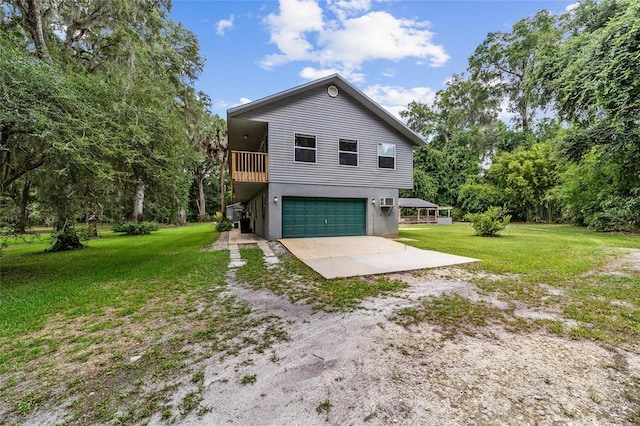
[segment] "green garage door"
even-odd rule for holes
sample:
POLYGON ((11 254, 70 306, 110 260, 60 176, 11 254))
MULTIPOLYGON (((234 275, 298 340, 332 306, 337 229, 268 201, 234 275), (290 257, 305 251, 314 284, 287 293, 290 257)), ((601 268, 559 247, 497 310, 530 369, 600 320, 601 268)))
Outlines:
POLYGON ((366 235, 366 199, 336 198, 318 198, 284 197, 282 207, 282 226, 283 238, 304 237, 347 236, 366 235))

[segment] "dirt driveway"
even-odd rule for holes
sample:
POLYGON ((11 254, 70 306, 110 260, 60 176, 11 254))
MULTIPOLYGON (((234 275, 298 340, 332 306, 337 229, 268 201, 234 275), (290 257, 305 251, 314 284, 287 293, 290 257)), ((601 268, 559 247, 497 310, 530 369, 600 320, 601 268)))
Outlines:
MULTIPOLYGON (((480 297, 474 286, 463 279, 442 278, 437 271, 424 275, 407 273, 393 275, 408 282, 410 287, 397 296, 369 301, 364 308, 347 314, 318 312, 303 304, 291 304, 286 298, 261 290, 251 290, 234 281, 233 271, 229 273, 229 291, 251 304, 256 314, 270 313, 282 319, 291 340, 276 344, 265 354, 245 352, 206 367, 204 402, 212 410, 200 417, 191 416, 184 419, 184 424, 290 425, 388 425, 392 424, 413 425, 584 425, 629 424, 634 407, 627 394, 632 377, 640 377, 640 355, 616 349, 603 347, 587 340, 573 340, 538 331, 510 333, 500 326, 483 327, 476 333, 450 335, 428 324, 401 326, 393 318, 400 308, 414 305, 419 298, 433 294, 456 293, 471 299, 480 297)), ((525 310, 519 313, 530 318, 553 316, 552 312, 525 310)))

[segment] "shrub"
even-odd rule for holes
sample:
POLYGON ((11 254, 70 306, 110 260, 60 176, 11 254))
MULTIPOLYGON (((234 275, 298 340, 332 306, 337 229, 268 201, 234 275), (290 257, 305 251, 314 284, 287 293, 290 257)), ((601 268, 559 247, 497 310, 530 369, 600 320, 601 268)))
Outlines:
POLYGON ((121 224, 117 224, 112 227, 112 230, 117 233, 123 233, 127 235, 141 235, 148 234, 159 229, 159 225, 154 222, 138 222, 130 221, 121 224))
POLYGON ((477 235, 482 236, 497 236, 498 232, 504 229, 509 222, 511 218, 503 208, 493 206, 495 207, 489 207, 485 212, 481 213, 467 214, 466 219, 470 221, 477 235))
POLYGON ((219 222, 216 226, 216 230, 219 232, 230 231, 233 227, 233 223, 227 218, 225 218, 219 222))
POLYGON ((51 246, 45 251, 48 252, 56 252, 79 249, 84 248, 84 246, 81 242, 81 240, 88 240, 88 236, 86 232, 87 231, 79 230, 72 226, 65 226, 62 230, 56 231, 51 234, 52 240, 51 246))

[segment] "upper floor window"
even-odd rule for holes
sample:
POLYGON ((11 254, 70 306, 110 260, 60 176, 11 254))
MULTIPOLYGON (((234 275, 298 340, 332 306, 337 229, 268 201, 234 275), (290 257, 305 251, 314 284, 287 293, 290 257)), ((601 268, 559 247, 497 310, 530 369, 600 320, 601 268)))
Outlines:
POLYGON ((311 135, 299 134, 295 134, 295 162, 299 162, 316 163, 316 137, 311 135))
POLYGON ((388 169, 395 169, 396 145, 388 143, 378 143, 378 167, 388 169))
POLYGON ((339 146, 338 150, 339 156, 339 164, 342 165, 354 166, 358 166, 358 142, 355 140, 343 139, 339 139, 339 146))

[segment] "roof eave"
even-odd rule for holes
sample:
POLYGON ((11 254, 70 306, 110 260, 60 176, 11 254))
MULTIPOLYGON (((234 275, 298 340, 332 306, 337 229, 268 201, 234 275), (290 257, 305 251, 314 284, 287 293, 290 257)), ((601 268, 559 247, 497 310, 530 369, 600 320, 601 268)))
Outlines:
POLYGON ((315 80, 252 102, 228 109, 227 112, 227 118, 229 119, 252 110, 287 97, 295 93, 301 92, 317 86, 333 82, 338 82, 346 90, 348 94, 357 99, 371 111, 385 122, 403 135, 415 146, 421 146, 426 144, 425 140, 390 113, 383 108, 369 97, 354 86, 339 74, 333 74, 326 77, 315 80))

